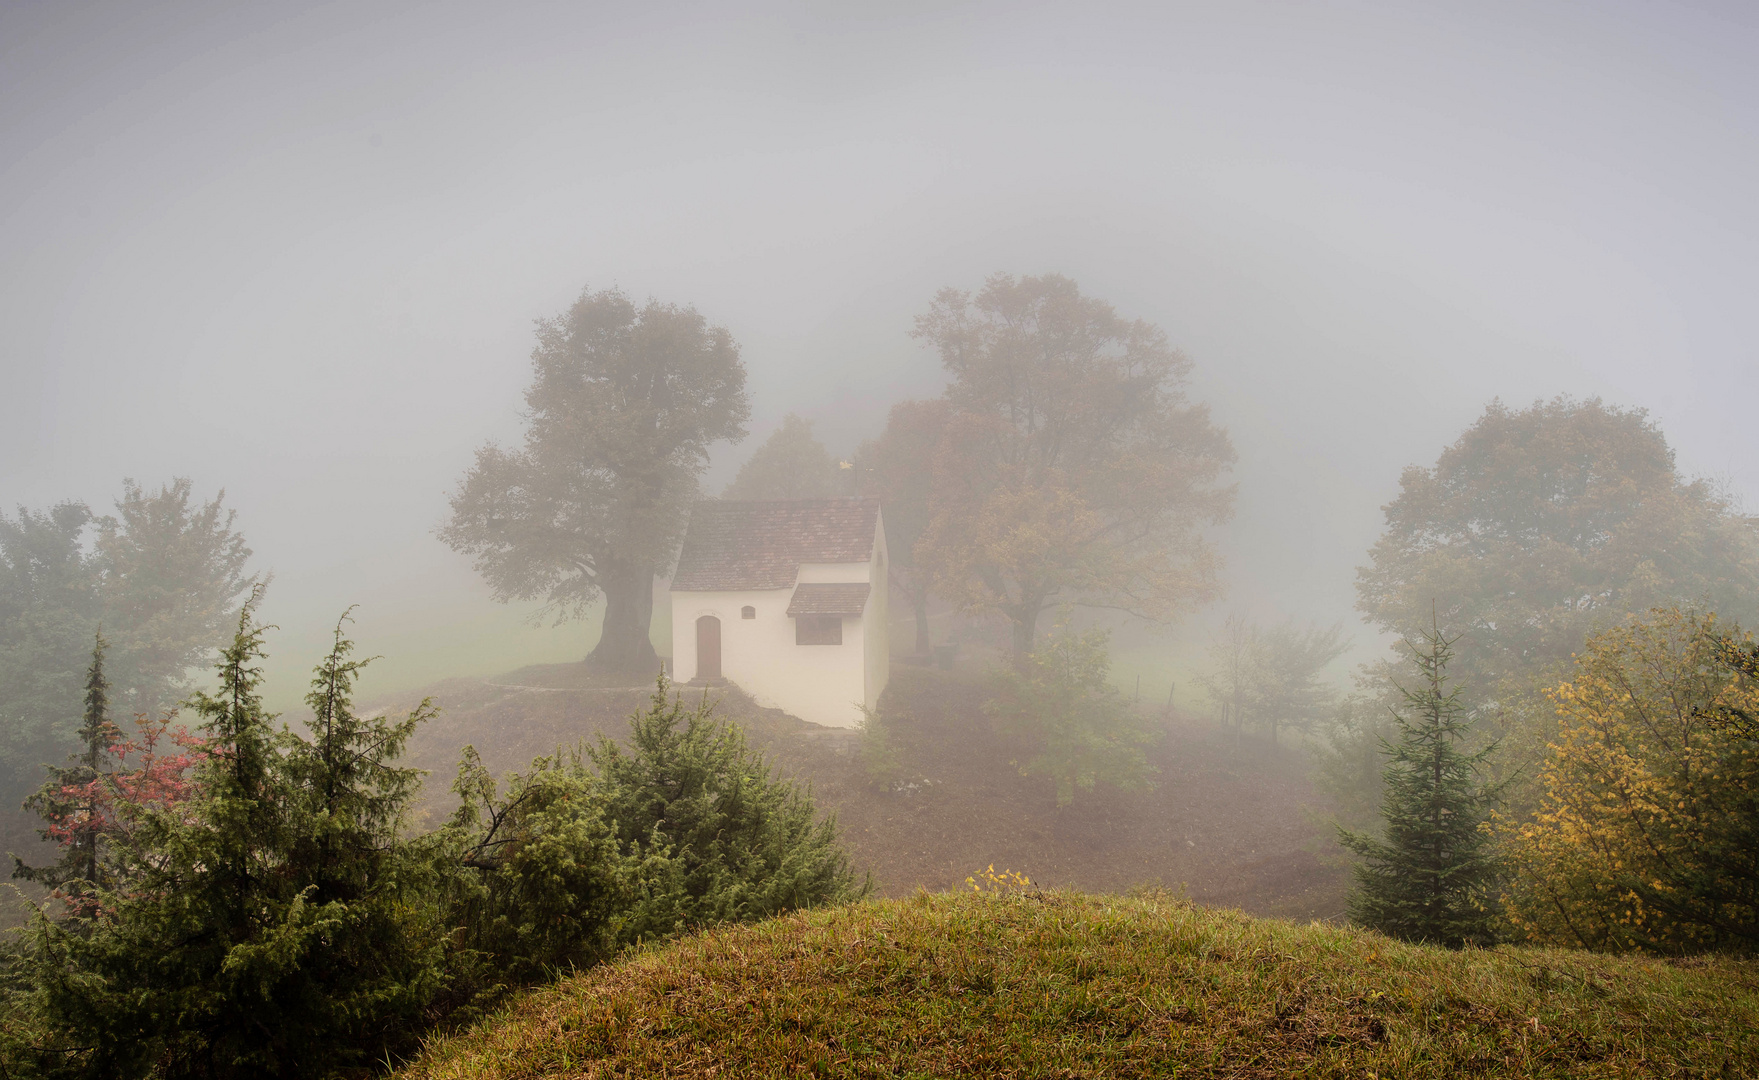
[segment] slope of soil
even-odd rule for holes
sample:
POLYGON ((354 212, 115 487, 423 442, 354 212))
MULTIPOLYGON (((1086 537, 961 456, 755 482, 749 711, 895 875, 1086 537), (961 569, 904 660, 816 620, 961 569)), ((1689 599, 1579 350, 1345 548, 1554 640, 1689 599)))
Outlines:
POLYGON ((1632 1077, 1748 1075, 1759 1054, 1759 962, 1715 958, 1677 962, 1519 949, 1456 952, 1397 943, 1370 932, 1269 920, 1196 906, 1164 894, 1111 897, 1064 893, 987 896, 924 895, 804 912, 749 926, 724 927, 646 950, 528 993, 466 1034, 436 1042, 400 1075, 410 1080, 497 1080, 515 1077, 1147 1077, 1632 1077))
MULTIPOLYGON (((857 734, 813 726, 775 710, 760 709, 732 686, 709 691, 722 714, 742 724, 782 773, 811 784, 819 808, 834 812, 858 871, 871 872, 877 895, 894 897, 961 886, 968 875, 991 864, 1025 873, 1042 886, 1114 891, 1145 883, 1185 890, 1195 900, 1273 915, 1332 917, 1342 913, 1343 875, 1326 850, 1299 752, 1256 742, 1236 745, 1212 729, 1173 720, 1152 756, 1159 770, 1154 790, 1132 796, 1099 791, 1059 811, 1049 781, 1023 778, 1011 762, 1019 750, 994 734, 981 711, 983 688, 977 675, 897 667, 882 707, 898 754, 897 770, 881 784, 868 775, 857 734)), ((525 768, 534 757, 602 735, 621 737, 630 714, 645 706, 651 687, 619 686, 586 676, 576 664, 529 668, 488 681, 454 680, 431 690, 444 711, 411 744, 413 762, 430 770, 427 821, 435 824, 454 804, 447 790, 462 746, 473 743, 495 773, 525 768)), ((687 700, 705 691, 683 687, 687 700)))

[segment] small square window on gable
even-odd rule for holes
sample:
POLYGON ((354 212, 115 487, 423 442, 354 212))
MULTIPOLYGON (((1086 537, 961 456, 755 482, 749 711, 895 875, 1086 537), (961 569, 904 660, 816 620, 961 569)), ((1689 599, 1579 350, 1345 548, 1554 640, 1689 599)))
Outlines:
POLYGON ((741 618, 747 620, 755 619, 756 614, 754 606, 747 605, 742 607, 741 612, 741 618))
POLYGON ((801 615, 796 617, 796 645, 842 645, 842 615, 801 615))

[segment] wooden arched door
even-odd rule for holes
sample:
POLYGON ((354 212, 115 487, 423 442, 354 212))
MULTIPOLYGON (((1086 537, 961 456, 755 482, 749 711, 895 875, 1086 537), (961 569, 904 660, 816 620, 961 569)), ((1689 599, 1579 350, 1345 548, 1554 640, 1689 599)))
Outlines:
POLYGON ((721 628, 719 618, 707 614, 696 620, 696 679, 716 679, 721 677, 721 628))

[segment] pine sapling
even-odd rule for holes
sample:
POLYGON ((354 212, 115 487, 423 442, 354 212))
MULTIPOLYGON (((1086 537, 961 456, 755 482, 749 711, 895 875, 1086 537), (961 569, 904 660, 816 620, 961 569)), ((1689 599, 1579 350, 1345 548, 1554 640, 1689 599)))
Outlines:
POLYGON ((1421 680, 1416 690, 1399 687, 1408 707, 1395 713, 1397 742, 1382 741, 1384 792, 1380 812, 1385 828, 1384 839, 1339 828, 1341 843, 1364 859, 1354 867, 1356 886, 1349 900, 1352 919, 1396 938, 1457 947, 1491 941, 1491 918, 1483 900, 1494 871, 1488 837, 1481 828, 1500 787, 1488 787, 1479 780, 1480 766, 1495 749, 1495 743, 1469 755, 1458 747, 1471 728, 1459 686, 1448 686, 1447 668, 1455 653, 1438 628, 1424 634, 1421 646, 1409 643, 1421 680))

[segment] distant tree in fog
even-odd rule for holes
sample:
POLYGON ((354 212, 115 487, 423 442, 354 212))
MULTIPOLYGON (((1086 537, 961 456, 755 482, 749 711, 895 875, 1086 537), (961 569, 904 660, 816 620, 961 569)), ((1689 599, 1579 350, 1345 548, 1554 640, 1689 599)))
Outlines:
POLYGON ((1750 623, 1759 612, 1759 519, 1741 515, 1707 483, 1681 477, 1666 439, 1645 413, 1561 397, 1517 412, 1496 401, 1434 464, 1405 469, 1398 496, 1385 508, 1387 529, 1358 573, 1358 609, 1384 630, 1413 638, 1429 628, 1433 609, 1443 630, 1461 640, 1461 677, 1482 700, 1512 686, 1531 685, 1545 667, 1567 662, 1596 626, 1673 602, 1706 604, 1726 619, 1750 623))
POLYGON ((1197 680, 1218 710, 1222 724, 1232 729, 1237 738, 1242 732, 1251 704, 1257 631, 1240 613, 1233 613, 1225 621, 1221 631, 1209 646, 1207 667, 1198 675, 1197 680))
POLYGON ((65 502, 44 513, 20 508, 15 519, 0 512, 0 758, 5 770, 0 792, 12 806, 34 785, 36 771, 44 762, 62 759, 72 745, 81 712, 81 675, 100 616, 100 603, 81 537, 92 516, 84 503, 65 502))
POLYGON ((934 346, 954 379, 945 396, 952 410, 936 460, 933 514, 915 553, 932 571, 937 589, 969 610, 1001 612, 1013 623, 1013 652, 1017 665, 1034 650, 1038 617, 1047 607, 1064 602, 1112 608, 1157 620, 1218 595, 1218 558, 1201 529, 1230 517, 1235 489, 1220 482, 1236 456, 1226 433, 1184 395, 1191 361, 1170 346, 1163 331, 1147 322, 1124 320, 1104 301, 1082 295, 1074 282, 1058 275, 1018 278, 1003 274, 991 277, 977 295, 944 289, 917 323, 916 337, 934 346))
POLYGON ((1020 743, 1024 760, 1017 765, 1022 776, 1045 776, 1054 781, 1058 808, 1068 806, 1079 794, 1102 784, 1127 792, 1148 789, 1156 769, 1147 759, 1146 749, 1159 740, 1164 730, 1132 707, 1109 680, 1108 634, 1098 629, 1079 633, 1065 624, 1056 627, 1041 648, 1030 655, 1018 669, 1002 669, 991 674, 990 694, 983 707, 1001 732, 1020 743))
POLYGON ((1329 713, 1339 697, 1338 688, 1324 678, 1324 669, 1343 654, 1349 645, 1341 624, 1326 628, 1297 626, 1293 621, 1262 630, 1234 614, 1209 650, 1210 662, 1198 680, 1221 711, 1223 722, 1239 733, 1245 727, 1261 728, 1277 743, 1282 729, 1308 730, 1329 713))
POLYGON ((151 493, 127 479, 113 515, 95 519, 84 503, 66 502, 45 513, 21 509, 14 520, 0 514, 0 798, 34 788, 43 762, 59 760, 72 748, 82 713, 82 688, 92 637, 101 625, 110 645, 104 667, 117 713, 156 713, 170 707, 189 690, 187 675, 211 655, 258 577, 244 573, 250 553, 221 494, 205 502, 194 498, 191 480, 179 478, 151 493))
POLYGON ((935 461, 951 408, 945 400, 904 401, 893 406, 882 435, 863 444, 856 454, 855 465, 861 493, 880 498, 891 560, 889 573, 892 584, 911 598, 915 620, 915 653, 926 656, 931 650, 927 608, 931 582, 929 570, 915 557, 915 548, 933 513, 935 461))
POLYGON ((97 519, 93 557, 103 604, 104 631, 112 648, 107 670, 117 704, 124 713, 154 713, 168 707, 187 692, 184 675, 207 660, 222 643, 246 596, 261 579, 244 571, 252 552, 234 526, 236 514, 224 508, 224 491, 208 502, 192 501, 192 481, 180 477, 151 494, 129 479, 124 481, 123 497, 115 503, 116 514, 97 519))
POLYGON ((789 413, 775 433, 758 448, 742 467, 721 497, 732 500, 775 500, 824 497, 846 494, 837 463, 813 433, 811 422, 789 413))
POLYGON ((651 301, 639 308, 618 290, 585 293, 560 317, 539 321, 531 384, 525 394, 528 422, 523 449, 484 446, 451 498, 452 515, 438 533, 453 549, 470 555, 499 601, 543 599, 542 614, 579 619, 601 596, 606 603, 601 639, 588 659, 601 669, 650 670, 658 662, 649 637, 654 575, 666 566, 676 548, 712 442, 744 437, 749 411, 738 347, 726 329, 710 326, 695 309, 651 301))

